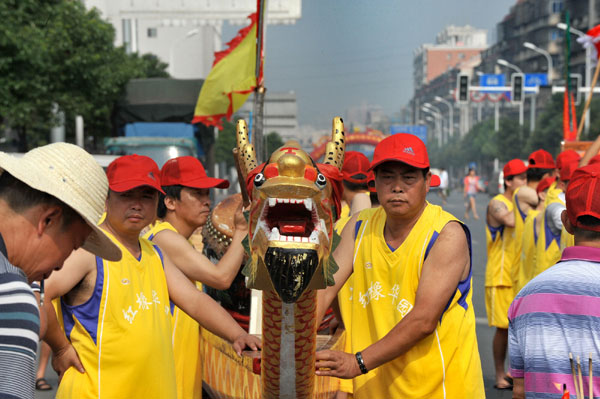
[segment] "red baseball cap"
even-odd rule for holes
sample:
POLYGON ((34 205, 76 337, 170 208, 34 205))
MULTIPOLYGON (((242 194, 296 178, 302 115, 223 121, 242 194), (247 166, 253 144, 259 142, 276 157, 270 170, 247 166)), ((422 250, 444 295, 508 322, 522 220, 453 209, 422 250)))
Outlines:
POLYGON ((437 187, 441 185, 441 180, 439 176, 434 174, 432 174, 430 183, 430 187, 437 187))
POLYGON ((342 171, 343 179, 352 183, 363 184, 368 182, 368 174, 370 163, 367 157, 363 153, 356 151, 346 151, 342 171))
POLYGON ((593 164, 579 168, 574 171, 566 192, 566 206, 567 214, 572 225, 580 228, 589 230, 600 231, 600 226, 587 226, 581 225, 577 222, 578 217, 588 215, 600 219, 600 164, 593 164))
POLYGON ((143 186, 149 186, 164 194, 160 182, 160 172, 156 163, 151 158, 141 155, 133 154, 119 157, 111 162, 107 168, 106 174, 109 182, 109 188, 113 191, 118 192, 122 192, 143 186))
POLYGON ((528 157, 529 168, 549 169, 553 169, 556 167, 552 155, 548 152, 542 149, 540 149, 530 154, 529 159, 528 157))
POLYGON ((417 136, 406 133, 398 133, 388 137, 379 142, 375 148, 372 162, 369 170, 373 169, 382 163, 389 161, 394 161, 401 162, 422 169, 430 167, 426 146, 417 136))
POLYGON ((369 192, 376 192, 375 185, 375 176, 373 171, 371 169, 368 173, 368 179, 367 183, 369 192))
POLYGON ((228 188, 230 184, 228 180, 208 177, 202 163, 196 158, 192 156, 183 156, 171 159, 164 164, 161 170, 160 175, 161 184, 163 187, 177 185, 194 188, 228 188))
POLYGON ((536 188, 536 191, 538 194, 543 191, 549 188, 551 185, 555 180, 555 178, 553 177, 546 177, 539 182, 536 188))
POLYGON ((527 171, 527 167, 523 161, 519 159, 513 159, 508 162, 507 162, 503 168, 503 173, 505 178, 512 176, 518 175, 526 172, 527 171))
POLYGON ((573 173, 578 167, 579 160, 572 160, 571 162, 564 164, 564 162, 561 169, 560 167, 559 173, 559 177, 561 181, 569 181, 571 178, 573 173))
POLYGON ((562 152, 557 155, 556 162, 556 168, 561 169, 567 164, 571 163, 571 162, 575 161, 579 162, 581 158, 581 156, 575 151, 571 149, 562 152))
POLYGON ((600 154, 598 154, 591 158, 588 164, 590 165, 592 164, 596 164, 600 163, 600 154))

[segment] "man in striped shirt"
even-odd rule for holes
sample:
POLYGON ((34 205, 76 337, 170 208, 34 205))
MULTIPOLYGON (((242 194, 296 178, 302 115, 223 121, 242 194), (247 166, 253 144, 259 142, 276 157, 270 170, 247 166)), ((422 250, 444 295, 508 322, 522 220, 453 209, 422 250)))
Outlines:
POLYGON ((48 277, 53 270, 59 267, 75 248, 82 246, 103 255, 118 259, 121 251, 112 245, 105 247, 107 240, 94 231, 95 225, 101 214, 108 187, 107 177, 92 156, 79 147, 64 143, 56 143, 30 151, 20 159, 0 152, 0 395, 0 399, 34 399, 35 364, 40 324, 40 317, 37 301, 29 283, 48 277))
MULTIPOLYGON (((510 366, 514 380, 513 398, 561 398, 563 383, 571 393, 575 392, 569 355, 586 360, 591 353, 597 369, 592 373, 597 376, 600 370, 597 366, 600 359, 600 314, 598 310, 600 303, 600 165, 589 165, 574 171, 566 193, 566 209, 562 215, 562 221, 568 232, 574 234, 575 246, 566 248, 560 261, 530 281, 520 292, 512 303, 509 310, 509 344, 510 366)), ((587 361, 582 368, 584 388, 589 386, 587 361)), ((594 392, 600 392, 600 381, 594 381, 594 392)))

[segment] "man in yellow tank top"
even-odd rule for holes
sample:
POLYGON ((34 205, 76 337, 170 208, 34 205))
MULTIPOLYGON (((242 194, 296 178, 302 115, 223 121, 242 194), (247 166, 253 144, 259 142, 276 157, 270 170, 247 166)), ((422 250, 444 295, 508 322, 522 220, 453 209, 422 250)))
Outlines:
MULTIPOLYGON (((226 180, 208 177, 202 164, 196 157, 184 156, 168 160, 161 170, 160 178, 162 187, 165 194, 160 196, 157 211, 158 220, 144 237, 158 245, 173 262, 190 280, 205 284, 218 289, 227 289, 235 277, 243 260, 244 250, 241 243, 247 232, 247 225, 240 208, 236 216, 235 232, 229 249, 216 266, 204 255, 195 249, 188 240, 196 229, 206 224, 211 204, 209 193, 209 188, 227 188, 230 183, 226 180)), ((173 312, 173 343, 176 371, 178 399, 190 399, 202 397, 202 360, 198 357, 199 341, 199 324, 176 306, 173 312)))
POLYGON ((522 239, 521 264, 519 270, 516 283, 513 291, 515 296, 532 278, 535 267, 537 254, 536 253, 536 247, 539 231, 536 218, 539 213, 544 209, 544 202, 547 191, 554 179, 547 176, 539 182, 536 188, 536 192, 538 197, 538 205, 534 209, 530 209, 524 223, 522 239))
POLYGON ((432 177, 426 148, 421 140, 411 134, 396 134, 381 141, 375 149, 371 167, 375 172, 375 184, 381 207, 364 210, 352 217, 343 230, 341 241, 334 254, 340 270, 334 275, 335 285, 319 292, 318 317, 322 315, 351 274, 352 298, 348 298, 351 314, 351 353, 330 350, 317 352, 317 374, 353 379, 354 398, 481 398, 485 396, 476 338, 471 286, 470 237, 467 228, 440 207, 427 203, 426 198, 432 177))
POLYGON ((157 246, 139 236, 142 229, 155 219, 158 195, 161 191, 158 167, 149 157, 130 155, 117 158, 108 167, 109 192, 106 203, 106 219, 100 226, 121 250, 123 257, 120 262, 110 262, 82 250, 75 251, 54 278, 48 280, 47 294, 50 298, 61 297, 59 314, 64 333, 58 328, 54 309, 48 300, 45 309, 48 315, 48 331, 46 339, 52 348, 68 348, 57 354, 55 350, 53 363, 62 377, 56 398, 102 398, 107 399, 128 398, 176 399, 175 369, 171 339, 171 301, 180 307, 203 326, 231 342, 238 353, 247 345, 256 350, 259 343, 239 327, 229 314, 205 294, 198 290, 157 246), (67 336, 71 344, 65 343, 67 336))
POLYGON ((518 259, 515 255, 516 245, 514 233, 515 220, 516 216, 513 210, 513 195, 516 189, 526 184, 526 166, 520 159, 512 159, 503 168, 505 192, 497 195, 488 203, 486 218, 487 259, 485 285, 485 296, 488 324, 496 329, 493 341, 493 351, 495 371, 495 389, 511 389, 511 383, 506 380, 507 376, 504 365, 506 356, 508 324, 507 312, 513 297, 513 270, 518 266, 518 259))

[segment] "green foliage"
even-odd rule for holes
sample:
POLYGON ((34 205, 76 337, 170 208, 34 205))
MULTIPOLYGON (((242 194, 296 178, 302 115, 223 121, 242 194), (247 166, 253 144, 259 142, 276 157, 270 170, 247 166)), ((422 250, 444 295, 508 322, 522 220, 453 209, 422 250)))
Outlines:
POLYGON ((215 155, 217 162, 225 162, 228 169, 235 166, 234 159, 232 154, 232 150, 236 147, 236 135, 235 126, 233 123, 225 121, 223 124, 223 129, 218 134, 215 145, 215 155))
POLYGON ((110 115, 114 104, 122 93, 129 79, 150 76, 165 76, 166 65, 152 56, 127 55, 123 48, 114 48, 114 28, 101 18, 96 10, 86 11, 81 1, 57 0, 5 0, 0 3, 0 120, 5 127, 9 126, 19 131, 19 150, 24 151, 31 147, 47 143, 50 128, 57 122, 52 110, 54 103, 65 113, 67 132, 72 131, 74 115, 83 115, 87 135, 106 136, 110 131, 110 115))
POLYGON ((266 144, 266 152, 267 156, 269 156, 277 149, 284 145, 283 139, 281 137, 277 132, 273 131, 268 134, 264 137, 266 144))

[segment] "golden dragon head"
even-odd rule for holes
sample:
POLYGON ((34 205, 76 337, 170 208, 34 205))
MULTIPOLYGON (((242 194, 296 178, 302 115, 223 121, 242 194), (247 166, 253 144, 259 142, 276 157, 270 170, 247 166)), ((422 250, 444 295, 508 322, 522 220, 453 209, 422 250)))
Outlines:
POLYGON ((276 291, 283 302, 294 303, 306 289, 321 289, 333 283, 334 267, 330 261, 333 239, 333 225, 338 216, 341 196, 340 173, 344 158, 345 142, 343 120, 337 116, 333 121, 331 141, 327 145, 324 164, 316 164, 297 142, 291 141, 273 152, 267 162, 258 166, 254 150, 248 139, 246 123, 243 119, 237 122, 237 155, 242 177, 246 181, 251 200, 249 223, 249 244, 251 257, 244 271, 249 280, 248 288, 276 291))

